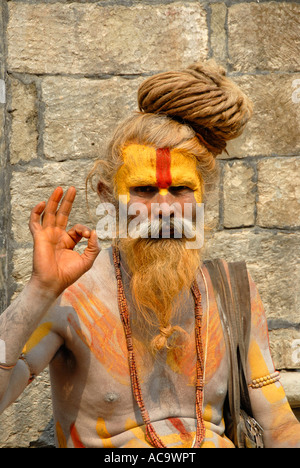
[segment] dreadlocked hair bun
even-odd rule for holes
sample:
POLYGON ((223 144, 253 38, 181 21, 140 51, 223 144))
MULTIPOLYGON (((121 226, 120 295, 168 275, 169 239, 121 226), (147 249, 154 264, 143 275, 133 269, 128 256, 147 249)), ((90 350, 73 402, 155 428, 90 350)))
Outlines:
POLYGON ((138 91, 138 103, 140 111, 147 113, 162 114, 166 115, 193 128, 198 138, 215 157, 226 148, 227 141, 235 138, 241 134, 253 111, 252 103, 236 84, 226 77, 224 68, 217 65, 213 59, 203 63, 197 63, 181 71, 172 71, 158 74, 147 79, 143 82, 138 91))

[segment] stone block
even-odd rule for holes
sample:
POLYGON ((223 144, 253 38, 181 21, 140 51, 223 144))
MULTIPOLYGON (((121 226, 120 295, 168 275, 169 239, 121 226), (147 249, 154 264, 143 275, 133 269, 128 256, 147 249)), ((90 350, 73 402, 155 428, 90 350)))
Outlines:
POLYGON ((7 308, 8 294, 8 272, 9 256, 7 240, 7 235, 9 219, 8 210, 7 192, 9 191, 9 179, 8 172, 6 168, 4 162, 3 167, 0 167, 0 235, 0 313, 7 308))
MULTIPOLYGON (((230 76, 241 88, 252 101, 254 105, 254 113, 243 134, 235 140, 228 142, 228 148, 229 157, 237 157, 241 158, 247 156, 264 155, 295 155, 300 154, 300 142, 299 138, 300 128, 300 100, 297 93, 300 87, 300 74, 290 73, 292 74, 279 74, 230 76)), ((228 158, 227 154, 223 154, 222 158, 228 158)))
POLYGON ((79 223, 85 224, 95 229, 95 216, 98 199, 92 192, 89 197, 90 212, 88 211, 85 196, 85 179, 93 165, 92 161, 86 160, 80 161, 69 161, 61 163, 47 163, 42 166, 30 166, 20 172, 14 171, 12 175, 11 186, 12 228, 14 239, 18 244, 19 248, 29 247, 32 242, 31 236, 28 225, 31 210, 35 205, 41 201, 47 201, 52 192, 57 186, 61 186, 65 190, 72 185, 76 187, 77 193, 70 219, 69 226, 79 223))
POLYGON ((42 82, 42 98, 45 106, 44 119, 44 151, 46 158, 61 161, 70 159, 103 157, 104 148, 119 122, 129 116, 131 112, 137 108, 137 89, 143 79, 139 78, 131 80, 119 77, 102 80, 68 78, 64 77, 47 77, 42 82))
POLYGON ((232 66, 235 71, 250 72, 256 72, 257 70, 292 71, 300 70, 299 38, 300 16, 300 5, 296 2, 274 2, 247 3, 243 1, 229 7, 228 20, 228 39, 229 59, 232 66))
POLYGON ((218 169, 215 179, 212 181, 208 181, 205 189, 204 200, 203 198, 204 206, 204 221, 205 229, 211 234, 217 230, 219 226, 220 220, 220 199, 221 195, 220 188, 221 185, 220 180, 220 170, 218 169))
POLYGON ((300 187, 299 183, 300 177, 300 158, 270 158, 259 161, 257 165, 258 171, 258 179, 257 224, 263 227, 277 227, 284 228, 300 226, 300 187))
MULTIPOLYGON (((0 431, 1 435, 0 448, 27 448, 33 442, 42 436, 50 422, 52 417, 52 407, 51 394, 48 370, 41 373, 32 384, 28 386, 18 399, 0 415, 0 431)), ((49 446, 53 442, 49 440, 49 446)))
POLYGON ((223 190, 224 204, 224 227, 229 228, 255 225, 255 187, 253 179, 255 174, 252 167, 242 162, 227 163, 224 168, 223 190))
POLYGON ((92 3, 39 3, 38 7, 30 3, 8 2, 9 18, 7 29, 8 59, 8 70, 36 74, 53 73, 94 75, 105 74, 136 74, 186 66, 195 61, 208 57, 208 32, 205 7, 197 2, 179 2, 168 4, 134 4, 130 6, 92 3))
POLYGON ((5 149, 5 120, 6 122, 5 115, 5 109, 3 105, 0 105, 0 170, 4 167, 5 167, 7 161, 7 157, 5 149))
POLYGON ((283 386, 290 404, 293 408, 299 408, 300 406, 300 371, 295 371, 297 372, 281 372, 281 383, 283 386))
MULTIPOLYGON (((5 63, 6 59, 5 48, 5 43, 2 39, 0 42, 0 78, 4 78, 6 71, 5 63)), ((5 33, 4 16, 5 5, 3 1, 0 4, 0 34, 1 38, 3 37, 5 33)))
POLYGON ((37 93, 35 83, 25 84, 17 79, 10 77, 10 91, 11 99, 8 107, 11 117, 10 151, 10 161, 12 165, 23 161, 27 162, 37 157, 38 132, 37 127, 38 112, 37 111, 37 93))
POLYGON ((210 5, 211 11, 211 34, 210 41, 213 58, 215 59, 218 64, 223 65, 226 69, 227 63, 227 49, 226 42, 227 44, 226 24, 227 6, 223 3, 218 3, 210 5))
POLYGON ((7 254, 6 249, 2 248, 0 250, 0 315, 3 310, 5 310, 8 304, 7 303, 7 254))
MULTIPOLYGON (((269 331, 270 347, 275 366, 278 369, 300 369, 300 331, 296 329, 283 329, 273 330, 269 331)), ((298 389, 300 385, 300 376, 298 373, 298 389)), ((300 403, 300 392, 298 395, 298 403, 300 403)))
POLYGON ((204 258, 223 258, 228 261, 234 261, 245 260, 251 275, 256 284, 264 305, 268 320, 285 321, 291 324, 299 324, 300 292, 300 269, 299 265, 300 251, 300 232, 279 232, 264 229, 254 228, 249 229, 225 230, 217 232, 207 238, 204 253, 204 258))

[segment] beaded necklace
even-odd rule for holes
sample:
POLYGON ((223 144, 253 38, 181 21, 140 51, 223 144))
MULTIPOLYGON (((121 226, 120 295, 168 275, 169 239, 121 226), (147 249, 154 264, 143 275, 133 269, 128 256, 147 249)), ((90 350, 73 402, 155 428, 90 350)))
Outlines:
MULTIPOLYGON (((146 434, 146 439, 154 448, 166 448, 166 446, 161 440, 151 423, 149 415, 144 403, 134 355, 132 335, 128 307, 123 285, 120 267, 120 256, 119 249, 113 245, 113 258, 117 282, 118 296, 118 302, 119 310, 124 329, 126 340, 132 389, 135 400, 139 408, 144 422, 146 434)), ((196 434, 192 448, 200 448, 205 435, 205 429, 202 412, 203 400, 204 378, 204 357, 201 336, 203 309, 202 311, 201 294, 197 283, 194 279, 191 289, 194 298, 195 306, 195 335, 197 360, 196 367, 196 417, 197 421, 196 434)))

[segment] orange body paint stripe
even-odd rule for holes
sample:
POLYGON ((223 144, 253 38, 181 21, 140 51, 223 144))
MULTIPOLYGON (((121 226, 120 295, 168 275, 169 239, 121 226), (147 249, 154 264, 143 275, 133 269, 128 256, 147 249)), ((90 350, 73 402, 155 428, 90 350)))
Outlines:
POLYGON ((183 441, 188 442, 190 441, 191 443, 193 439, 193 435, 192 434, 188 432, 183 423, 179 418, 168 418, 168 419, 174 427, 179 433, 182 440, 183 441))
POLYGON ((157 186, 162 189, 166 189, 172 184, 171 167, 171 156, 169 148, 158 148, 156 151, 156 176, 157 186))
POLYGON ((128 368, 128 362, 126 358, 126 344, 124 338, 124 334, 121 323, 118 319, 113 316, 110 312, 84 285, 79 283, 78 285, 69 287, 64 294, 68 301, 73 307, 81 321, 87 329, 88 333, 84 331, 76 321, 72 314, 69 314, 67 320, 85 345, 89 347, 95 356, 105 367, 107 371, 112 373, 119 382, 126 385, 130 385, 130 380, 128 368))
POLYGON ((75 426, 75 423, 72 423, 70 427, 70 434, 75 448, 85 448, 85 447, 81 441, 80 437, 75 426))

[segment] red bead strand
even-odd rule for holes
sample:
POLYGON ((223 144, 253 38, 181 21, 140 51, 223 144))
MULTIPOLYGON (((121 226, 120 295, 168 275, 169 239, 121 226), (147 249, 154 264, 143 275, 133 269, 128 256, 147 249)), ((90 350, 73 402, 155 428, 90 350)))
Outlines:
MULTIPOLYGON (((118 293, 118 303, 120 314, 124 329, 128 353, 128 358, 133 395, 140 410, 145 425, 146 435, 146 439, 153 447, 160 448, 166 448, 166 446, 161 440, 157 434, 151 423, 149 415, 144 403, 137 371, 133 347, 132 335, 131 331, 129 313, 125 294, 122 281, 122 277, 120 267, 120 255, 118 247, 113 246, 113 258, 116 274, 118 293)), ((195 443, 193 445, 194 448, 200 448, 205 436, 205 428, 202 414, 204 385, 203 379, 204 369, 204 359, 201 335, 203 311, 201 301, 201 292, 195 279, 191 288, 195 303, 195 334, 197 359, 196 370, 196 413, 197 423, 195 443)))

